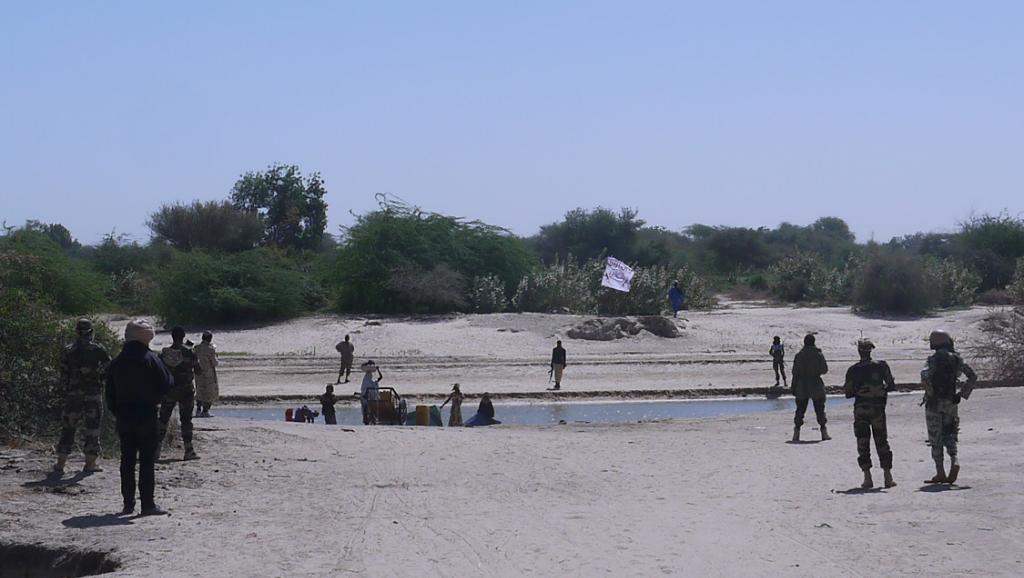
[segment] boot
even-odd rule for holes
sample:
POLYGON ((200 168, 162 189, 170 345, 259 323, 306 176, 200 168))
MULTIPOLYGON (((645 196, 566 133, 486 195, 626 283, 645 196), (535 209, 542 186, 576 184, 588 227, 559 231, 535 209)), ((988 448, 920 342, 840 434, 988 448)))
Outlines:
POLYGON ((792 442, 799 442, 800 440, 800 427, 796 426, 793 431, 792 442))
POLYGON ((86 456, 85 464, 82 472, 89 473, 93 473, 102 472, 103 468, 98 465, 97 462, 98 456, 86 456))
POLYGON ((861 488, 866 489, 870 489, 874 487, 873 480, 871 474, 870 469, 863 470, 864 474, 864 479, 861 485, 861 488))
POLYGON ((130 515, 134 513, 135 506, 135 502, 125 502, 122 510, 119 515, 125 516, 130 515))
POLYGON ((57 461, 53 467, 53 471, 56 473, 62 473, 64 472, 68 456, 64 455, 58 455, 57 461))
POLYGON ((946 483, 954 484, 958 476, 960 468, 959 464, 952 464, 950 468, 949 473, 947 477, 946 483))
POLYGON ((154 503, 153 505, 148 506, 142 508, 141 512, 141 516, 159 516, 168 515, 168 512, 164 510, 154 503))
POLYGON ((936 473, 935 477, 930 480, 926 480, 925 483, 936 484, 947 483, 948 479, 944 469, 944 465, 940 462, 936 462, 936 473))
POLYGON ((832 439, 828 433, 827 428, 824 424, 820 426, 821 437, 822 441, 827 441, 832 439))
POLYGON ((199 457, 194 450, 192 446, 186 448, 183 460, 187 461, 194 460, 198 460, 199 457))
POLYGON ((891 488, 897 485, 893 478, 891 473, 891 469, 884 469, 884 484, 885 488, 891 488))

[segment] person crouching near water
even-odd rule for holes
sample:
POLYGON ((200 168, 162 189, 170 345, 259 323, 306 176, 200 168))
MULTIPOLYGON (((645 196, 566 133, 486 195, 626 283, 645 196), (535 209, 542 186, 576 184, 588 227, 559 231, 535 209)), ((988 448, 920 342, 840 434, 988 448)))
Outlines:
POLYGON ((359 367, 364 374, 361 385, 360 396, 362 407, 363 421, 364 425, 376 424, 377 418, 377 407, 379 400, 379 383, 384 379, 380 369, 371 359, 359 367))
POLYGON ((321 409, 321 413, 324 419, 324 423, 330 425, 336 425, 337 423, 335 404, 341 399, 334 394, 334 389, 333 385, 327 385, 324 394, 320 396, 321 409))
POLYGON ((441 409, 450 401, 452 404, 448 424, 449 427, 459 427, 463 426, 463 421, 461 411, 461 406, 464 398, 462 392, 461 394, 459 383, 454 383, 451 394, 448 397, 442 404, 441 409))

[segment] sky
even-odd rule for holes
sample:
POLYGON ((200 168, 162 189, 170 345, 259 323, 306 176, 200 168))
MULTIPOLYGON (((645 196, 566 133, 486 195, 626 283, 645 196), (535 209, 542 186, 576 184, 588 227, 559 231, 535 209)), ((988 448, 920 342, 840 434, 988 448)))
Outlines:
POLYGON ((1024 33, 1024 1, 648 1, 282 2, 35 2, 5 1, 0 29, 0 214, 9 226, 31 219, 65 224, 82 242, 93 243, 112 231, 147 241, 146 217, 165 202, 224 199, 240 174, 280 162, 321 174, 326 182, 331 234, 376 207, 375 194, 388 193, 431 211, 483 220, 526 235, 577 207, 634 207, 648 223, 677 231, 693 223, 773 227, 784 221, 805 225, 824 215, 843 217, 862 241, 922 231, 949 231, 974 214, 1024 212, 1024 33))

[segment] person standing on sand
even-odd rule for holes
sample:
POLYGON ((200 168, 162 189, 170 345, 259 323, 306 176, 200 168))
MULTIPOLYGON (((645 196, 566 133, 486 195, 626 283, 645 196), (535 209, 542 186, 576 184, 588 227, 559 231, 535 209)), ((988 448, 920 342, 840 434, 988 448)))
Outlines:
POLYGON ((453 385, 451 394, 448 397, 442 404, 441 408, 443 408, 450 400, 452 404, 448 423, 448 427, 460 427, 463 425, 463 421, 461 411, 461 405, 463 401, 463 395, 460 390, 460 385, 457 383, 453 385))
POLYGON ((668 292, 668 297, 673 313, 673 317, 677 317, 678 311, 684 309, 685 297, 685 293, 679 286, 679 281, 673 281, 672 285, 668 292))
POLYGON ((562 347, 562 343, 559 339, 552 351, 550 366, 555 381, 554 390, 559 390, 564 370, 566 366, 566 350, 562 347))
POLYGON ((775 386, 779 387, 780 372, 782 379, 783 385, 788 386, 785 370, 785 348, 779 336, 773 337, 773 343, 770 348, 769 353, 773 360, 773 368, 775 375, 775 386))
POLYGON ((121 455, 120 474, 124 516, 133 513, 135 505, 136 480, 135 469, 138 463, 138 486, 143 516, 167 514, 154 502, 155 482, 154 466, 160 437, 160 423, 156 414, 161 402, 174 385, 174 378, 156 354, 149 350, 149 344, 155 335, 152 327, 144 320, 129 322, 125 330, 125 344, 120 354, 110 363, 107 373, 105 394, 108 407, 115 417, 117 433, 120 439, 121 455))
POLYGON ((349 383, 349 379, 354 359, 354 345, 350 340, 350 335, 345 335, 343 340, 336 345, 336 349, 339 353, 341 357, 340 366, 336 384, 345 383, 349 383), (344 376, 344 382, 342 382, 342 376, 344 376))
POLYGON ((969 399, 977 379, 976 374, 955 351, 953 340, 947 332, 940 330, 931 332, 929 339, 930 348, 936 352, 928 357, 925 369, 920 373, 925 392, 924 400, 927 428, 932 455, 936 469, 936 476, 925 483, 955 483, 960 470, 958 455, 958 436, 959 426, 958 405, 963 400, 969 399), (947 476, 944 467, 944 448, 950 459, 950 469, 947 476), (957 389, 960 375, 965 375, 968 380, 957 389))
POLYGON ((64 396, 61 415, 62 431, 56 448, 57 460, 52 470, 58 474, 62 474, 75 440, 76 430, 80 424, 84 426, 84 437, 83 452, 85 456, 84 472, 89 473, 103 471, 97 463, 100 452, 100 433, 103 409, 102 396, 102 374, 110 360, 110 356, 104 347, 93 340, 94 332, 92 321, 84 318, 77 321, 75 328, 77 339, 60 353, 60 384, 64 396))
POLYGON ((844 391, 846 398, 855 398, 854 407, 854 431, 857 442, 858 463, 865 475, 861 487, 867 489, 874 487, 870 470, 872 466, 870 447, 872 435, 875 441, 875 447, 884 475, 884 486, 890 488, 896 486, 891 473, 893 457, 887 438, 887 428, 885 411, 888 391, 893 391, 896 387, 891 371, 886 362, 873 360, 871 351, 876 347, 870 340, 861 339, 856 346, 861 360, 849 368, 846 373, 844 391))
POLYGON ((363 420, 364 425, 376 424, 377 405, 379 401, 379 384, 383 377, 381 370, 371 359, 361 366, 361 370, 364 374, 361 385, 360 397, 362 406, 363 420))
POLYGON ((209 411, 219 397, 219 389, 216 369, 218 362, 216 348, 212 343, 213 334, 209 331, 203 331, 201 343, 195 347, 195 351, 200 371, 195 374, 197 400, 196 417, 211 418, 209 411))
MULTIPOLYGON (((196 373, 201 371, 195 352, 184 343, 186 333, 182 327, 177 326, 172 329, 172 345, 161 350, 160 359, 171 372, 174 378, 174 385, 161 404, 159 413, 160 427, 160 441, 162 446, 170 419, 176 405, 178 406, 182 440, 184 447, 184 460, 200 459, 194 450, 192 413, 195 402, 195 389, 193 381, 196 373)), ((160 446, 157 450, 157 460, 160 455, 160 446)))
POLYGON ((804 418, 809 402, 813 402, 814 409, 820 429, 822 441, 830 440, 826 425, 827 421, 825 410, 826 397, 824 383, 821 376, 828 372, 827 363, 821 350, 815 346, 816 340, 812 333, 805 336, 803 349, 795 355, 792 370, 793 395, 796 399, 795 425, 792 440, 796 442, 800 441, 800 429, 804 422, 804 418))
POLYGON ((325 425, 336 425, 337 423, 335 404, 341 399, 334 394, 334 389, 333 385, 327 385, 324 394, 320 396, 321 409, 321 413, 324 418, 325 425))

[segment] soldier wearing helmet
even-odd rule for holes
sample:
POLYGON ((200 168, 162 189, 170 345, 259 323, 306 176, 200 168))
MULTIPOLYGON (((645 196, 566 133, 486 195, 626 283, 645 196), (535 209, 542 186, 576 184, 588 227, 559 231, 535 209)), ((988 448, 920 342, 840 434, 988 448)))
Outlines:
MULTIPOLYGON (((193 430, 192 413, 195 408, 195 393, 194 376, 202 371, 199 360, 191 346, 191 342, 185 342, 186 333, 184 328, 177 326, 172 329, 172 345, 163 348, 159 356, 174 378, 174 385, 162 400, 159 411, 159 439, 162 447, 174 409, 177 405, 181 427, 181 435, 184 447, 184 460, 200 459, 193 446, 193 430)), ((158 446, 157 460, 161 452, 158 446)))
POLYGON ((864 474, 863 488, 873 488, 873 482, 870 470, 872 466, 870 450, 871 437, 875 439, 875 447, 884 475, 884 484, 887 489, 896 486, 891 473, 893 456, 887 438, 886 416, 885 411, 888 392, 895 389, 895 384, 890 368, 886 362, 873 360, 871 355, 875 347, 871 340, 861 339, 857 344, 860 361, 849 368, 846 373, 844 391, 847 398, 855 398, 854 407, 854 431, 857 442, 858 463, 864 474))
POLYGON ((97 464, 100 451, 99 436, 103 409, 102 402, 102 381, 103 373, 111 358, 105 348, 93 340, 94 333, 92 320, 83 318, 77 321, 75 328, 77 340, 63 349, 60 361, 60 377, 65 396, 62 411, 62 432, 56 448, 57 461, 54 467, 55 472, 62 473, 73 446, 77 430, 80 424, 84 427, 83 452, 85 456, 84 472, 96 472, 102 470, 97 464))
POLYGON ((958 438, 959 426, 958 405, 962 399, 968 399, 977 380, 976 374, 955 351, 953 339, 946 331, 938 330, 932 332, 929 337, 930 348, 935 352, 928 357, 926 365, 920 374, 925 391, 924 401, 928 434, 932 455, 936 468, 936 476, 926 483, 955 483, 960 469, 958 457, 958 438), (951 459, 948 476, 944 467, 944 449, 951 459), (966 383, 958 382, 961 375, 966 377, 966 383))

